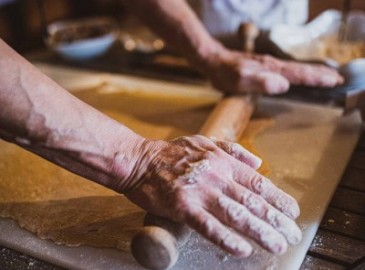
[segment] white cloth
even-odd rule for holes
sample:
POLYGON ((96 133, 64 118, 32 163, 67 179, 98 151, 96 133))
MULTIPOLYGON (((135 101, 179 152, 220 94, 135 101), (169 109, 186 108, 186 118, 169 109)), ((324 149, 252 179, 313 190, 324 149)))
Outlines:
POLYGON ((282 23, 289 24, 302 24, 306 22, 308 14, 308 0, 189 0, 190 3, 210 33, 214 36, 221 39, 226 39, 233 36, 236 36, 239 25, 244 22, 253 22, 261 28, 267 30, 276 24, 282 23))

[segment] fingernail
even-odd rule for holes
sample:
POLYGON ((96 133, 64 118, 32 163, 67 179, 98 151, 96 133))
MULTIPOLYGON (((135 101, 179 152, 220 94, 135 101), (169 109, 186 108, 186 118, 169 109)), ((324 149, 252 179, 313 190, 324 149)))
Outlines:
POLYGON ((340 76, 339 76, 338 80, 338 84, 343 84, 345 81, 344 77, 340 76))
POLYGON ((275 246, 273 250, 275 254, 281 255, 285 253, 287 251, 288 245, 287 246, 286 242, 282 242, 284 243, 279 244, 276 246, 275 246))
POLYGON ((290 206, 287 213, 289 217, 292 217, 290 218, 294 219, 298 218, 300 214, 300 210, 299 206, 296 202, 295 200, 294 204, 293 202, 291 208, 290 206))
POLYGON ((247 257, 251 255, 253 250, 251 246, 242 242, 238 242, 237 247, 237 252, 238 252, 240 257, 247 257))
POLYGON ((300 209, 298 204, 295 199, 290 196, 291 195, 286 194, 286 196, 281 196, 275 201, 274 206, 278 209, 282 211, 285 215, 294 220, 295 219, 300 215, 300 209))
POLYGON ((262 159, 258 157, 255 157, 253 167, 256 169, 260 168, 262 164, 262 159))
POLYGON ((271 84, 267 89, 269 89, 268 92, 270 94, 279 94, 284 93, 288 91, 289 87, 290 86, 288 81, 284 80, 277 80, 275 84, 271 84))
POLYGON ((294 245, 298 244, 302 239, 302 233, 300 229, 296 226, 297 227, 294 227, 290 233, 291 234, 287 236, 287 240, 289 244, 294 245))
POLYGON ((276 254, 280 254, 278 255, 285 253, 288 247, 288 245, 284 237, 284 236, 279 233, 270 233, 270 235, 266 235, 260 239, 265 247, 273 253, 276 254))
MULTIPOLYGON (((242 157, 242 161, 246 163, 252 168, 256 170, 262 165, 262 159, 257 156, 251 152, 246 149, 244 149, 243 153, 241 150, 242 157), (246 152, 244 152, 245 150, 246 152), (247 152, 247 154, 245 153, 247 152)), ((241 148, 243 148, 242 146, 238 144, 241 148)))
POLYGON ((338 79, 337 76, 331 75, 326 75, 321 77, 321 80, 324 86, 334 86, 338 83, 338 79))
POLYGON ((266 218, 269 224, 271 224, 278 232, 284 236, 289 244, 294 245, 298 244, 301 241, 302 237, 302 233, 300 229, 294 221, 281 213, 280 213, 275 210, 269 209, 266 213, 266 218))
POLYGON ((234 255, 240 257, 246 257, 250 256, 253 250, 251 245, 243 240, 239 239, 239 237, 232 235, 230 235, 224 239, 222 245, 226 248, 234 255))

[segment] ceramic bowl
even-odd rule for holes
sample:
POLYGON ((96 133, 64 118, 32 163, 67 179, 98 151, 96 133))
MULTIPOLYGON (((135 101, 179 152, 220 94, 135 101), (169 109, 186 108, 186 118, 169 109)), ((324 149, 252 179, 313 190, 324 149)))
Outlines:
POLYGON ((119 38, 119 29, 116 22, 112 19, 107 17, 95 17, 91 18, 72 20, 58 21, 51 24, 47 27, 48 36, 46 42, 49 48, 66 58, 76 60, 85 60, 97 57, 103 55, 113 44, 119 38))

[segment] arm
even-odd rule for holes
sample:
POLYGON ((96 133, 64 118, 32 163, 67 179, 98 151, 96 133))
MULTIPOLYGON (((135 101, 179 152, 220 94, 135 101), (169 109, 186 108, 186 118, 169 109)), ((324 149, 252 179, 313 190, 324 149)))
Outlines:
POLYGON ((229 50, 220 44, 218 41, 211 37, 197 17, 184 0, 136 0, 132 1, 123 1, 127 6, 155 32, 165 39, 166 42, 181 53, 196 67, 206 73, 215 87, 227 93, 252 92, 262 92, 270 94, 275 94, 287 91, 290 83, 295 84, 301 84, 310 86, 331 87, 343 82, 342 78, 335 70, 319 65, 311 65, 279 60, 275 58, 267 56, 246 54, 229 50))
POLYGON ((123 1, 124 4, 144 22, 156 33, 162 37, 173 48, 183 54, 190 62, 204 70, 209 68, 210 62, 214 56, 218 55, 224 48, 221 44, 212 37, 209 34, 199 20, 196 15, 184 0, 175 0, 171 1, 165 0, 139 0, 135 1, 123 1))
POLYGON ((74 97, 40 72, 0 40, 0 138, 19 145, 71 171, 124 194, 135 203, 150 212, 189 225, 211 241, 236 256, 248 256, 252 251, 252 247, 241 235, 248 236, 271 252, 279 254, 284 253, 289 244, 297 244, 301 238, 301 232, 293 220, 299 215, 299 206, 293 198, 276 187, 266 178, 257 173, 256 169, 260 166, 260 160, 239 145, 225 142, 216 142, 202 136, 183 137, 172 141, 150 141, 140 136, 74 97))
POLYGON ((29 63, 9 48, 4 42, 0 40, 0 137, 6 140, 17 144, 71 171, 109 187, 116 189, 121 188, 114 185, 115 179, 126 179, 133 168, 129 165, 135 162, 136 151, 145 140, 130 130, 79 100, 63 89, 36 69, 29 63))

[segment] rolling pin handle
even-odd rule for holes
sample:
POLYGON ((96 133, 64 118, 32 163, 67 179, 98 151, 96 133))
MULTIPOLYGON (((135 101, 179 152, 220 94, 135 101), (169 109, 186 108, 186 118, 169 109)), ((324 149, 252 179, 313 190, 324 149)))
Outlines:
POLYGON ((188 241, 192 232, 192 229, 188 226, 184 224, 175 222, 165 218, 148 213, 145 215, 144 222, 144 226, 157 226, 162 228, 166 230, 172 234, 176 239, 177 248, 180 248, 185 245, 188 241))
POLYGON ((246 23, 242 23, 239 27, 238 32, 242 45, 242 49, 244 52, 253 53, 255 49, 255 42, 260 33, 260 32, 259 28, 253 23, 247 22, 246 23))
POLYGON ((131 244, 131 251, 133 256, 139 264, 149 269, 156 270, 164 270, 169 268, 175 264, 179 256, 179 252, 177 246, 177 240, 171 233, 164 229, 158 226, 146 226, 137 233, 133 238, 131 244))
POLYGON ((179 248, 185 245, 190 237, 192 231, 186 224, 177 223, 167 219, 147 213, 144 219, 144 226, 133 238, 131 244, 131 249, 133 257, 143 266, 149 269, 158 270, 168 269, 176 263, 179 253, 179 248))

